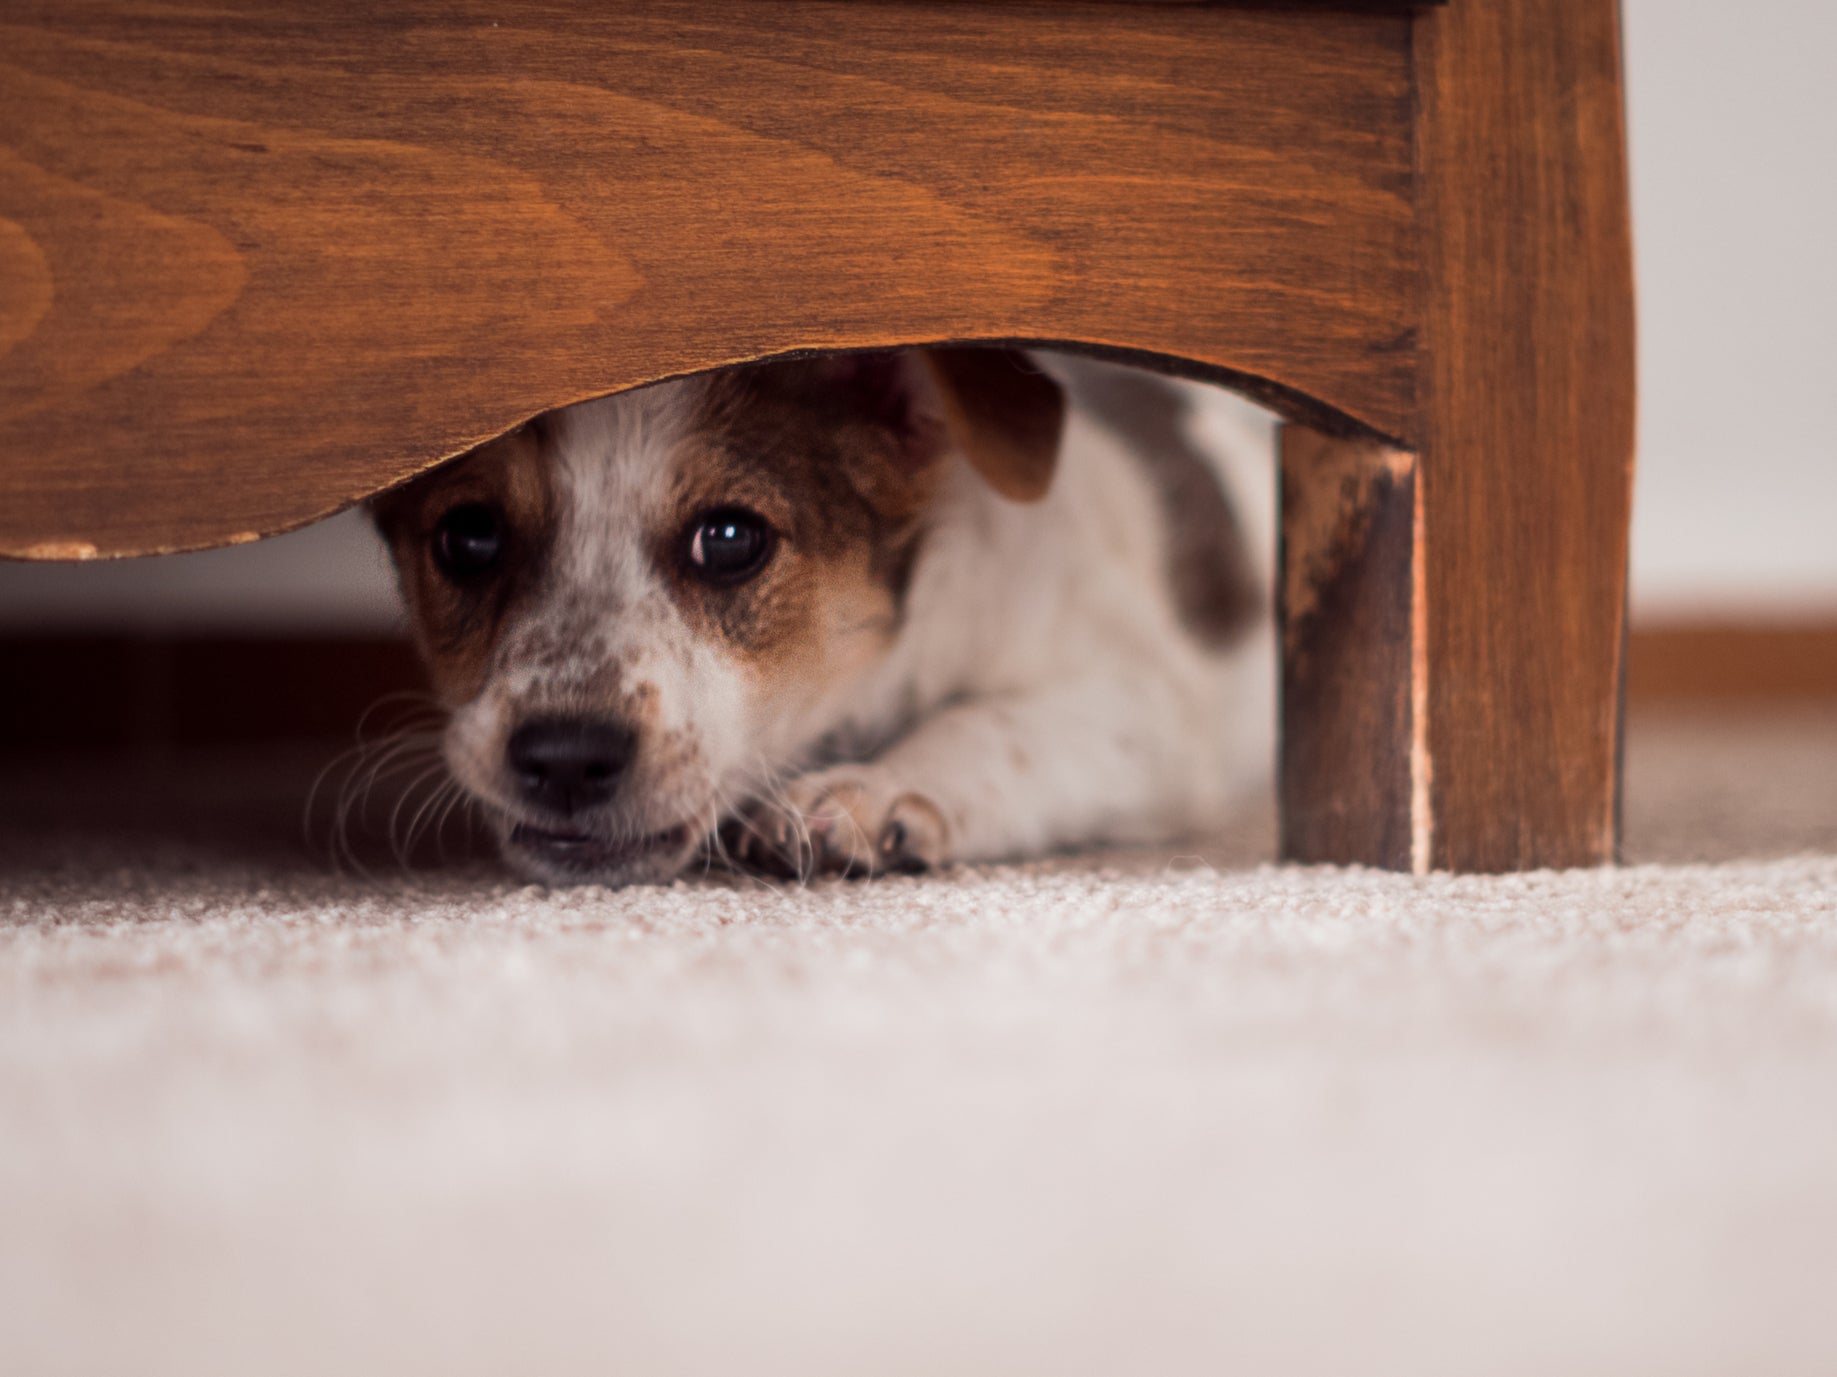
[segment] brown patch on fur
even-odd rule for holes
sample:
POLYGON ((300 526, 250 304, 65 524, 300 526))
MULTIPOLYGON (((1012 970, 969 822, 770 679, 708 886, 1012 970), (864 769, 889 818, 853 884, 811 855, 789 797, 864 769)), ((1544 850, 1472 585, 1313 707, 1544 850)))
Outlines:
POLYGON ((940 399, 946 419, 966 458, 998 494, 1014 502, 1035 502, 1046 496, 1057 462, 1066 411, 1063 390, 1021 351, 986 347, 941 347, 922 351, 921 356, 940 399))
POLYGON ((654 556, 687 620, 699 631, 717 635, 759 672, 813 677, 852 651, 847 640, 882 646, 897 626, 944 437, 940 422, 915 410, 904 362, 892 356, 872 355, 778 363, 738 369, 705 378, 695 421, 673 460, 675 526, 658 532, 654 556), (736 587, 712 587, 696 578, 685 563, 684 534, 699 514, 724 506, 744 506, 765 518, 778 534, 778 548, 760 576, 736 587))
POLYGON ((1185 424, 1191 412, 1186 399, 1176 388, 1152 374, 1118 368, 1081 370, 1081 391, 1094 418, 1125 441, 1128 449, 1148 473, 1160 496, 1167 535, 1167 573, 1181 620, 1201 644, 1215 648, 1227 645, 1255 619, 1262 601, 1242 528, 1214 469, 1188 437, 1185 424))
POLYGON ((655 685, 648 682, 640 682, 634 686, 626 696, 623 720, 638 731, 641 739, 648 739, 655 734, 661 710, 659 695, 655 685))
POLYGON ((372 512, 392 551, 418 645, 440 699, 450 707, 469 701, 484 685, 499 635, 511 608, 531 595, 538 584, 555 524, 551 478, 541 452, 541 429, 539 421, 497 438, 373 501, 372 512), (504 514, 507 541, 499 566, 474 582, 458 585, 441 574, 433 559, 434 532, 443 514, 467 503, 486 503, 504 514))

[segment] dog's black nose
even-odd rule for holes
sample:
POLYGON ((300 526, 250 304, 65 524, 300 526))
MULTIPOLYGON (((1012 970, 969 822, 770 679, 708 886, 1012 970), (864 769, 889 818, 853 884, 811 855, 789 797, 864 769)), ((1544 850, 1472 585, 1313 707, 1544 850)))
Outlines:
POLYGON ((636 733, 627 726, 605 720, 581 718, 540 718, 522 725, 511 736, 506 746, 509 763, 526 800, 566 815, 604 802, 611 797, 636 748, 636 733))

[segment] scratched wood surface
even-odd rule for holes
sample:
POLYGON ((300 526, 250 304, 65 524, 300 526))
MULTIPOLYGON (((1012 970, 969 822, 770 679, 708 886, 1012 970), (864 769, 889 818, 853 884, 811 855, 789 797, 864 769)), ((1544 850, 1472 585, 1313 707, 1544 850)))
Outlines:
POLYGON ((551 407, 669 375, 793 350, 984 338, 1059 341, 1157 353, 1234 375, 1299 418, 1406 438, 1415 418, 1417 298, 1412 193, 1410 17, 1401 13, 1120 4, 862 4, 791 0, 646 0, 612 7, 520 1, 228 0, 205 9, 150 0, 11 0, 0 18, 0 553, 53 558, 154 552, 252 539, 324 515, 551 407))
POLYGON ((1286 425, 1281 430, 1278 616, 1283 668, 1279 736, 1279 843, 1284 859, 1305 863, 1357 863, 1405 871, 1427 866, 1415 840, 1424 800, 1416 786, 1420 755, 1417 652, 1422 643, 1421 588, 1415 579, 1416 457, 1372 442, 1329 437, 1301 425, 1286 425))
POLYGON ((1455 4, 1416 20, 1414 42, 1420 102, 1418 199, 1423 259, 1422 380, 1413 456, 1291 427, 1283 444, 1284 551, 1283 844, 1290 858, 1427 870, 1504 871, 1605 863, 1617 855, 1627 548, 1633 453, 1633 307, 1617 6, 1613 0, 1494 0, 1455 4))
POLYGON ((1494 0, 1455 4, 1417 21, 1425 294, 1420 539, 1426 584, 1426 765, 1433 829, 1426 846, 1437 869, 1503 871, 1609 862, 1617 852, 1625 604, 1634 425, 1634 321, 1618 6, 1614 0, 1494 0))

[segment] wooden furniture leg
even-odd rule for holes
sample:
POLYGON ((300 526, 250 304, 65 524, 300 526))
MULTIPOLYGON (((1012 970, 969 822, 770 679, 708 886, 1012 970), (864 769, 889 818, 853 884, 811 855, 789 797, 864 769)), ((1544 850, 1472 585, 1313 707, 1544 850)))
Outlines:
POLYGON ((1398 870, 1427 870, 1426 783, 1420 727, 1427 717, 1416 695, 1426 682, 1416 661, 1424 643, 1422 589, 1417 580, 1417 459, 1366 441, 1337 440, 1293 423, 1281 429, 1280 570, 1277 594, 1283 673, 1280 713, 1281 852, 1285 859, 1314 863, 1357 863, 1398 870))
POLYGON ((1420 101, 1417 190, 1424 291, 1415 457, 1290 429, 1284 443, 1283 851, 1288 858, 1427 870, 1502 871, 1607 863, 1617 855, 1623 641, 1633 422, 1633 319, 1617 4, 1612 0, 1491 0, 1418 15, 1412 36, 1420 101))

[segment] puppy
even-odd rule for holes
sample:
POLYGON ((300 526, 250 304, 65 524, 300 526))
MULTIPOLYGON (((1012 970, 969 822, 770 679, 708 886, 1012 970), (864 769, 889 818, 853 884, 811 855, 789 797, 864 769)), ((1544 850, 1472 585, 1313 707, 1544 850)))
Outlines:
POLYGON ((1273 692, 1264 599, 1216 471, 1187 438, 1181 392, 1146 373, 1065 359, 1053 364, 996 348, 941 348, 762 363, 664 383, 557 410, 374 501, 373 513, 392 551, 420 650, 449 716, 443 751, 455 778, 485 807, 511 866, 539 882, 661 882, 716 854, 797 875, 907 871, 1094 843, 1167 839, 1204 830, 1266 769, 1273 692))

